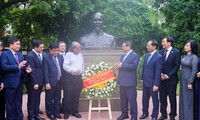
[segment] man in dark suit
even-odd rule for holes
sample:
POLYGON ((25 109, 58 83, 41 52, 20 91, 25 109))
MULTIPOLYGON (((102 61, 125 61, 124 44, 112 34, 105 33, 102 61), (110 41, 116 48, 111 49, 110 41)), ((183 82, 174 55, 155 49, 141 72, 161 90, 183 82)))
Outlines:
POLYGON ((32 51, 29 52, 26 58, 27 62, 27 66, 28 65, 32 68, 32 72, 28 75, 27 89, 28 93, 28 102, 27 106, 28 110, 28 119, 31 120, 44 120, 38 114, 39 112, 40 96, 42 90, 43 80, 43 70, 42 59, 44 55, 43 56, 42 52, 44 48, 43 42, 40 40, 34 40, 32 45, 33 47, 32 51))
POLYGON ((161 78, 162 62, 162 57, 158 51, 156 50, 158 46, 158 42, 155 40, 150 40, 149 42, 148 40, 147 47, 146 45, 148 53, 146 55, 145 53, 143 68, 142 76, 143 88, 143 93, 142 102, 143 110, 142 108, 143 113, 140 119, 145 119, 149 114, 148 110, 149 106, 149 102, 150 96, 152 97, 153 105, 153 109, 151 117, 152 117, 152 120, 157 120, 158 113, 159 109, 158 90, 160 83, 161 78))
MULTIPOLYGON (((59 41, 59 54, 63 56, 63 60, 64 58, 64 57, 66 54, 66 43, 63 41, 59 41)), ((68 78, 66 76, 66 73, 67 75, 66 71, 63 70, 63 74, 61 79, 63 84, 62 83, 62 87, 63 89, 64 79, 68 78)), ((63 96, 61 104, 60 112, 63 113, 64 113, 64 93, 63 96)))
POLYGON ((43 66, 44 73, 45 89, 46 87, 45 94, 46 94, 45 99, 45 104, 46 112, 47 116, 52 120, 54 120, 57 118, 62 119, 62 117, 60 114, 60 108, 61 92, 62 84, 61 77, 63 69, 63 57, 57 53, 59 53, 59 46, 57 43, 53 43, 49 45, 49 54, 45 55, 43 63, 44 67, 43 66))
POLYGON ((170 106, 171 104, 170 108, 171 112, 169 113, 170 119, 171 120, 175 120, 175 116, 177 115, 177 111, 176 94, 176 90, 178 81, 178 77, 177 73, 180 67, 181 55, 179 50, 175 48, 172 47, 174 41, 172 37, 170 36, 168 36, 163 38, 162 43, 163 48, 164 49, 160 50, 160 53, 163 57, 163 63, 161 77, 161 83, 159 91, 161 107, 160 106, 161 117, 158 119, 161 120, 167 119, 167 109, 166 111, 167 105, 167 96, 169 96, 170 106))
POLYGON ((13 37, 8 39, 9 49, 9 50, 4 51, 1 56, 1 67, 4 73, 4 75, 3 79, 5 87, 6 107, 6 118, 9 120, 23 120, 22 103, 23 85, 23 81, 22 81, 24 74, 25 76, 25 71, 29 73, 31 72, 31 68, 30 67, 26 67, 25 69, 26 62, 23 57, 21 53, 18 52, 20 48, 20 42, 17 38, 13 37))
MULTIPOLYGON (((2 70, 0 70, 0 120, 6 120, 5 115, 5 91, 3 81, 2 70)), ((3 49, 3 43, 1 39, 0 42, 0 57, 3 49)))
POLYGON ((137 100, 136 102, 137 94, 136 88, 137 84, 137 69, 139 62, 139 57, 131 48, 131 42, 129 41, 124 41, 122 45, 122 49, 125 53, 120 57, 120 61, 114 63, 114 66, 119 70, 118 77, 118 83, 120 87, 120 92, 121 108, 121 112, 122 112, 121 116, 116 119, 119 120, 123 120, 129 118, 128 113, 128 101, 130 105, 130 108, 131 120, 137 120, 137 113, 138 115, 137 106, 137 100))

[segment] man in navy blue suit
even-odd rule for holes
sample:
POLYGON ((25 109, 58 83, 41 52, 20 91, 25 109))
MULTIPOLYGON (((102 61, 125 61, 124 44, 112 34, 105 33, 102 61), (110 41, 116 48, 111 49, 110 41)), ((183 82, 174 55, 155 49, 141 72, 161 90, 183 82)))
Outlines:
MULTIPOLYGON (((2 80, 3 76, 2 77, 3 74, 1 69, 0 71, 0 120, 6 120, 5 115, 5 91, 3 82, 3 78, 2 80)), ((0 42, 0 57, 3 49, 3 43, 1 39, 0 42)))
POLYGON ((6 118, 9 120, 23 120, 22 103, 23 86, 23 82, 22 80, 27 71, 29 73, 31 72, 31 68, 30 67, 26 67, 25 69, 26 62, 23 57, 21 53, 18 52, 20 48, 20 42, 17 38, 13 37, 8 39, 9 49, 9 50, 4 51, 1 56, 1 67, 4 73, 4 75, 3 79, 5 87, 6 107, 6 118))
POLYGON ((142 75, 142 79, 141 79, 143 83, 143 93, 142 102, 143 110, 142 108, 143 113, 140 119, 144 119, 148 117, 149 113, 148 110, 149 106, 149 102, 150 96, 152 97, 153 107, 152 116, 151 114, 152 120, 157 120, 158 113, 159 109, 158 90, 160 85, 161 76, 162 64, 162 57, 158 51, 156 50, 158 46, 158 42, 157 41, 153 39, 153 40, 148 41, 147 46, 146 45, 148 53, 146 53, 144 57, 144 61, 142 75))
POLYGON ((178 75, 177 73, 180 67, 181 55, 179 50, 175 48, 171 47, 173 46, 174 39, 170 36, 169 36, 162 38, 162 44, 163 48, 164 49, 160 50, 160 53, 163 57, 163 63, 161 77, 161 82, 159 91, 161 107, 160 106, 161 117, 158 119, 161 120, 167 119, 167 96, 169 96, 170 105, 170 110, 171 110, 169 114, 170 118, 170 120, 175 120, 175 116, 177 115, 177 110, 176 95, 176 91, 178 80, 178 75))
POLYGON ((118 83, 120 87, 120 91, 121 109, 121 116, 116 119, 119 120, 129 119, 128 112, 128 103, 130 104, 130 108, 131 120, 137 120, 138 111, 137 110, 137 99, 136 101, 137 95, 136 87, 137 85, 137 69, 139 62, 139 57, 131 48, 131 42, 129 41, 125 41, 122 45, 122 49, 125 53, 120 57, 120 61, 114 63, 114 66, 119 70, 118 77, 118 83))
POLYGON ((60 106, 61 94, 62 82, 61 77, 63 69, 63 57, 59 54, 59 46, 57 43, 53 43, 49 45, 49 51, 50 53, 44 56, 43 65, 44 74, 45 88, 46 88, 45 93, 46 94, 45 99, 45 103, 46 113, 48 117, 52 120, 54 120, 57 118, 62 119, 62 117, 60 114, 60 106))
POLYGON ((29 52, 26 58, 27 62, 27 66, 28 65, 32 68, 32 72, 28 75, 27 87, 28 95, 28 102, 27 106, 28 110, 28 120, 44 120, 38 114, 39 112, 40 96, 42 90, 43 80, 43 67, 42 63, 43 57, 44 55, 42 54, 44 47, 43 42, 40 40, 34 40, 33 43, 33 47, 32 51, 29 52))

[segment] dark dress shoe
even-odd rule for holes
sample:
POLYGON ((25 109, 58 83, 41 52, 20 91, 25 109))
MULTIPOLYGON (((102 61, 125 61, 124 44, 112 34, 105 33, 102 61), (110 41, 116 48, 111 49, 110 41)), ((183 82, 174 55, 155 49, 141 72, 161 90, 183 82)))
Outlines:
POLYGON ((62 116, 59 114, 54 116, 57 117, 55 118, 62 119, 62 116))
POLYGON ((131 120, 137 120, 137 117, 131 117, 131 120))
POLYGON ((167 116, 166 115, 162 115, 162 116, 158 118, 158 120, 162 120, 167 119, 167 116))
POLYGON ((69 118, 69 114, 65 114, 64 117, 64 119, 68 119, 69 118))
POLYGON ((39 114, 43 114, 43 113, 40 109, 38 113, 39 114))
POLYGON ((75 113, 71 115, 74 116, 77 118, 81 118, 82 117, 79 113, 75 113))
POLYGON ((150 120, 157 120, 157 117, 154 117, 150 120))
POLYGON ((45 119, 41 117, 38 115, 39 116, 35 116, 35 120, 45 120, 45 119))
POLYGON ((53 115, 51 115, 47 117, 51 120, 56 120, 56 117, 53 115))
POLYGON ((150 115, 146 114, 142 114, 139 118, 140 119, 144 119, 148 117, 150 115))
POLYGON ((37 120, 34 118, 28 118, 28 120, 37 120))
POLYGON ((128 119, 130 117, 128 115, 122 114, 121 115, 121 116, 117 118, 117 120, 121 120, 128 119))

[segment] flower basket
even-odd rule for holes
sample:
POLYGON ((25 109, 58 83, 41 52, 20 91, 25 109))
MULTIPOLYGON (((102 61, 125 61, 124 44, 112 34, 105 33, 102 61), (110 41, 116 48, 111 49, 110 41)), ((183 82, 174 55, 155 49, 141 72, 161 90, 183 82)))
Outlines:
POLYGON ((82 75, 83 81, 83 89, 82 91, 85 97, 88 98, 104 98, 111 97, 113 93, 115 90, 117 84, 116 80, 116 76, 115 74, 112 66, 104 62, 99 62, 101 63, 90 65, 92 66, 88 66, 85 71, 82 75))

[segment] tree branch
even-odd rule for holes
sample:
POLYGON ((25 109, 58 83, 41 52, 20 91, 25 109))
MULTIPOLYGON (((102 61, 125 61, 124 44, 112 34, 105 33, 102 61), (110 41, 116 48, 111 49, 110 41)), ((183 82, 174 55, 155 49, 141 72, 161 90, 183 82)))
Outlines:
POLYGON ((25 2, 29 0, 10 0, 6 3, 5 3, 1 0, 0 3, 0 11, 2 11, 2 10, 11 6, 14 4, 16 4, 20 2, 25 2))

